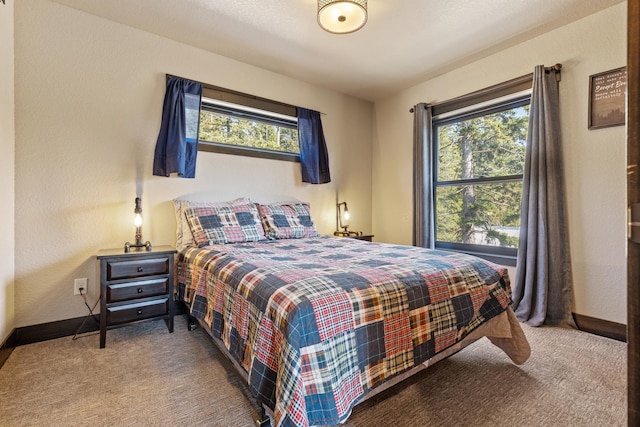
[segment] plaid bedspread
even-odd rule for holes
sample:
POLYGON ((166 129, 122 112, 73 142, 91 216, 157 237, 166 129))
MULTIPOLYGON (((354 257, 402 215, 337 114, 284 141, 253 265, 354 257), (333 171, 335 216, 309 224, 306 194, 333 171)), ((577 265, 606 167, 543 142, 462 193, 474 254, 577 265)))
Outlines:
POLYGON ((296 239, 190 248, 178 255, 178 298, 186 302, 192 315, 205 321, 214 336, 221 338, 230 353, 247 370, 249 387, 253 394, 274 412, 276 426, 333 425, 345 420, 361 396, 386 380, 426 360, 459 341, 474 328, 505 310, 510 303, 510 284, 506 269, 478 258, 461 254, 406 246, 364 242, 354 239, 324 236, 316 238, 296 239))

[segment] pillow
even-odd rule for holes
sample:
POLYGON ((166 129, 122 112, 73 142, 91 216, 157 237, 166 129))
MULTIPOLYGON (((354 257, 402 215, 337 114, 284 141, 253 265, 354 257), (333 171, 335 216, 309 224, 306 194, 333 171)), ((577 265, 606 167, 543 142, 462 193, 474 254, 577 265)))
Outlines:
POLYGON ((216 244, 237 243, 264 240, 265 236, 258 214, 256 204, 235 205, 205 206, 187 208, 184 212, 196 245, 203 246, 216 244))
POLYGON ((271 204, 265 205, 259 204, 258 209, 266 237, 273 239, 290 239, 310 237, 316 237, 319 235, 311 218, 309 204, 303 203, 295 203, 293 204, 271 204))
POLYGON ((207 202, 187 200, 173 199, 176 222, 176 248, 180 251, 186 247, 198 246, 195 242, 188 222, 185 215, 185 210, 194 207, 210 207, 225 206, 244 205, 254 203, 248 198, 239 198, 232 201, 214 202, 207 202))

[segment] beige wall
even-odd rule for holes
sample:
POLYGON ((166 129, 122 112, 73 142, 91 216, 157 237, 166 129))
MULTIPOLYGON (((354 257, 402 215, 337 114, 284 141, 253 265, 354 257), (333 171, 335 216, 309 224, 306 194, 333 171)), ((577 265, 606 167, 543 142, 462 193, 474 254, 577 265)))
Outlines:
POLYGON ((296 198, 310 202, 320 232, 332 233, 335 226, 335 203, 338 192, 354 213, 353 228, 371 232, 371 104, 99 18, 46 0, 23 0, 15 4, 16 78, 16 223, 16 327, 82 316, 87 313, 80 297, 73 295, 73 278, 88 276, 91 302, 98 298, 95 255, 100 248, 119 247, 133 238, 132 218, 136 194, 141 196, 144 220, 142 237, 155 245, 175 243, 175 222, 170 199, 187 194, 224 200, 240 196, 296 198), (299 164, 210 153, 199 153, 196 179, 152 177, 153 153, 161 116, 166 72, 179 76, 321 111, 330 157, 332 183, 320 186, 301 183, 299 164))
POLYGON ((412 117, 408 109, 419 102, 439 102, 532 72, 535 65, 563 64, 560 87, 561 121, 564 152, 570 239, 575 291, 575 313, 626 324, 626 245, 625 228, 626 194, 625 130, 624 126, 595 130, 587 130, 589 75, 626 65, 626 6, 625 2, 529 41, 423 83, 375 104, 374 110, 373 193, 373 231, 380 240, 399 243, 411 243, 412 223, 412 117))
MULTIPOLYGON (((626 65, 626 2, 617 6, 421 84, 376 103, 373 109, 368 103, 99 18, 44 0, 22 0, 15 5, 15 137, 13 129, 13 72, 11 43, 1 43, 0 116, 2 192, 10 206, 2 210, 1 231, 13 239, 13 193, 15 197, 15 247, 2 238, 3 252, 16 257, 3 257, 0 271, 0 338, 13 328, 86 315, 86 308, 72 292, 73 277, 88 277, 91 301, 97 297, 95 254, 100 248, 117 247, 134 237, 131 222, 134 196, 143 197, 144 237, 157 245, 174 243, 174 221, 170 199, 188 194, 201 198, 262 197, 294 197, 311 202, 319 231, 330 234, 334 228, 336 198, 348 201, 354 229, 375 233, 377 241, 411 243, 411 162, 412 118, 408 108, 419 102, 438 102, 531 72, 535 64, 562 63, 561 106, 575 292, 575 312, 626 324, 625 197, 625 127, 587 130, 588 75, 626 65), (330 154, 333 183, 319 186, 301 184, 298 164, 207 153, 199 155, 197 178, 192 180, 151 176, 153 150, 160 120, 165 72, 321 111, 330 154), (15 194, 12 154, 15 148, 15 194)), ((0 27, 5 40, 12 38, 11 19, 2 14, 0 27)), ((12 9, 11 1, 0 12, 12 9)))
POLYGON ((0 193, 3 199, 2 208, 0 214, 0 256, 0 345, 8 337, 15 325, 14 294, 15 264, 15 236, 14 232, 15 190, 14 151, 15 153, 14 98, 14 32, 13 15, 14 9, 13 2, 9 1, 5 5, 0 4, 0 67, 0 193))

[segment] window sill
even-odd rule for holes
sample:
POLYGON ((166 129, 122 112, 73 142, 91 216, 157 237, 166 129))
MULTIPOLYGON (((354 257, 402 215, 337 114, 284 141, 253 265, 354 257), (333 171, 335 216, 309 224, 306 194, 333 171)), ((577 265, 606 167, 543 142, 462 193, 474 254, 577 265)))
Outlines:
POLYGON ((200 141, 198 144, 198 151, 212 152, 225 154, 240 155, 244 156, 262 158, 295 162, 300 162, 300 156, 295 154, 289 153, 258 149, 247 147, 233 146, 222 144, 200 141))
POLYGON ((468 254, 503 266, 516 267, 517 261, 517 249, 509 248, 494 247, 492 252, 484 251, 477 249, 486 249, 481 246, 477 248, 475 247, 471 248, 459 247, 459 245, 449 243, 437 242, 434 249, 468 254))

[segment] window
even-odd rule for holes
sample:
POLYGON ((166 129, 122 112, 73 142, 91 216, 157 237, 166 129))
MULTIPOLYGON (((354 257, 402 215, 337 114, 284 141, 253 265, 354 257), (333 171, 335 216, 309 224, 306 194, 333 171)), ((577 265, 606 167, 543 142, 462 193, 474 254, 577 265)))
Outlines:
POLYGON ((484 257, 506 265, 515 265, 519 236, 521 196, 529 112, 530 92, 500 100, 476 105, 434 116, 433 121, 434 164, 433 169, 435 220, 435 248, 461 251, 484 257))
POLYGON ((205 88, 203 90, 199 129, 199 150, 291 161, 300 161, 300 150, 298 138, 297 119, 295 107, 285 105, 276 102, 218 88, 205 88))

